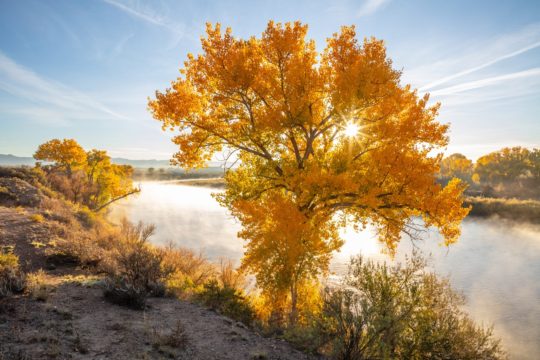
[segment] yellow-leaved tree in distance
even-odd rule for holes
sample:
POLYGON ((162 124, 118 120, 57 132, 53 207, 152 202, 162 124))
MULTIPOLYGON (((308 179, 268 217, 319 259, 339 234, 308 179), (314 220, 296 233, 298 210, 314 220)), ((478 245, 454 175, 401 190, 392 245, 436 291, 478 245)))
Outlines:
POLYGON ((226 191, 217 197, 242 223, 241 237, 247 240, 242 267, 255 274, 263 293, 280 294, 289 299, 290 322, 294 323, 298 317, 298 289, 327 271, 331 254, 342 245, 337 230, 349 223, 362 226, 373 224, 380 238, 392 253, 402 233, 416 230, 411 218, 421 216, 424 227, 437 226, 447 245, 457 240, 460 234, 460 223, 469 210, 462 207, 463 184, 456 178, 443 187, 435 181, 442 155, 436 153, 448 144, 447 126, 436 121, 439 105, 428 106, 428 95, 421 97, 409 86, 400 84, 400 72, 393 69, 382 41, 372 38, 358 43, 354 27, 344 27, 330 38, 323 52, 318 54, 314 41, 306 39, 308 27, 300 22, 281 24, 270 21, 262 36, 239 39, 233 36, 230 27, 223 33, 220 25, 207 24, 207 37, 202 39, 202 54, 195 56, 189 53, 179 76, 166 91, 158 92, 149 102, 149 109, 164 128, 178 132, 173 141, 180 147, 173 160, 179 165, 188 168, 203 166, 217 152, 225 150, 236 152, 240 164, 226 173, 226 191))

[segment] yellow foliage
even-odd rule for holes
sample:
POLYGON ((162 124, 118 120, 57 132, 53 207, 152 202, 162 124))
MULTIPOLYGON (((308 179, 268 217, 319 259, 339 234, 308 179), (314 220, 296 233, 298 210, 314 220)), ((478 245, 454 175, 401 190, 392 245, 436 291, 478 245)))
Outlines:
POLYGON ((475 175, 478 180, 488 184, 496 184, 504 182, 514 181, 521 177, 526 177, 530 176, 540 178, 540 165, 539 158, 540 150, 536 149, 529 150, 521 147, 515 147, 511 148, 506 148, 490 153, 479 158, 476 163, 475 170, 475 175))
POLYGON ((30 220, 37 223, 42 223, 44 221, 44 217, 40 214, 33 214, 30 216, 30 220))
MULTIPOLYGON (((40 145, 34 156, 38 160, 45 160, 54 164, 46 167, 49 181, 52 187, 64 194, 69 200, 86 205, 93 210, 98 210, 113 201, 138 191, 133 188, 132 180, 133 168, 129 166, 112 164, 110 158, 105 151, 93 149, 87 152, 73 139, 54 139, 40 145)), ((42 171, 41 168, 35 171, 42 171)))
MULTIPOLYGON (((250 298, 257 318, 265 325, 271 328, 283 326, 287 320, 286 315, 291 307, 291 298, 289 293, 278 293, 264 290, 250 298)), ((302 326, 307 325, 310 319, 317 316, 321 312, 322 300, 321 284, 317 281, 308 281, 301 284, 298 289, 298 302, 297 306, 299 310, 297 315, 296 324, 302 326)))
POLYGON ((70 173, 85 165, 86 159, 86 154, 83 148, 73 139, 65 139, 61 140, 57 139, 53 139, 39 146, 33 157, 37 160, 42 160, 56 163, 57 164, 62 167, 70 173))
POLYGON ((372 38, 358 43, 354 27, 344 27, 327 40, 326 48, 319 55, 313 40, 306 39, 307 27, 299 22, 281 24, 270 21, 262 36, 243 39, 234 37, 230 28, 223 31, 220 25, 207 24, 207 37, 202 39, 202 53, 196 56, 189 54, 177 80, 164 92, 157 91, 148 108, 165 129, 177 131, 173 140, 180 150, 173 156, 176 163, 186 168, 203 166, 217 151, 225 149, 236 151, 240 165, 226 174, 226 192, 217 196, 221 204, 228 207, 244 226, 240 236, 247 240, 243 269, 256 273, 259 286, 282 290, 288 287, 293 298, 298 284, 326 271, 331 252, 340 246, 336 230, 347 222, 362 225, 373 223, 390 250, 394 250, 403 230, 407 231, 413 216, 422 216, 427 226, 437 226, 448 244, 459 238, 461 221, 469 211, 462 207, 464 186, 458 181, 452 181, 444 188, 436 182, 442 155, 437 155, 448 143, 447 126, 436 121, 439 105, 428 106, 429 95, 420 96, 408 85, 400 85, 400 72, 393 69, 382 41, 372 38), (347 136, 346 130, 352 125, 359 129, 357 136, 347 136))
POLYGON ((473 162, 461 154, 457 153, 449 156, 445 158, 441 161, 441 165, 440 174, 443 178, 451 178, 456 177, 461 179, 466 180, 470 179, 473 171, 473 162))

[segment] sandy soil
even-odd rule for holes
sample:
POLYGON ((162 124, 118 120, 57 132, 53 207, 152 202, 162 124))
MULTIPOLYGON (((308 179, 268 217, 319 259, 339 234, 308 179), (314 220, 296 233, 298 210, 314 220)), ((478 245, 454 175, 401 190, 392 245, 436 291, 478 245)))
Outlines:
POLYGON ((4 352, 4 359, 205 359, 306 359, 310 357, 293 349, 285 342, 275 339, 264 338, 248 329, 242 324, 191 303, 169 298, 152 298, 148 300, 149 308, 144 311, 132 310, 104 302, 99 283, 88 286, 72 283, 66 283, 59 286, 46 302, 38 302, 25 297, 13 298, 3 304, 0 316, 0 353, 4 352))
POLYGON ((54 288, 45 301, 38 301, 27 295, 18 295, 0 300, 0 360, 67 359, 220 359, 240 360, 245 359, 268 359, 299 360, 312 358, 294 349, 286 342, 276 339, 263 337, 235 321, 192 303, 171 298, 149 298, 146 311, 132 310, 105 302, 103 297, 99 278, 82 269, 66 266, 52 269, 47 266, 43 248, 35 246, 36 242, 45 243, 51 238, 47 223, 38 223, 31 220, 32 208, 19 209, 0 206, 0 246, 15 246, 15 253, 19 256, 26 272, 42 268, 46 271, 47 281, 54 288))

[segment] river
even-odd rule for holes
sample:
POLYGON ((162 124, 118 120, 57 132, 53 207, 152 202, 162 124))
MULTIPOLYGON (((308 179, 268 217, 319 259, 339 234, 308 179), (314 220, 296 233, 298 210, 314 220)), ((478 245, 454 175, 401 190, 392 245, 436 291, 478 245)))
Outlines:
MULTIPOLYGON (((537 359, 540 354, 540 228, 497 220, 466 219, 462 226, 462 235, 459 242, 447 248, 441 244, 442 238, 434 231, 428 231, 423 240, 414 244, 423 254, 430 255, 430 264, 438 274, 449 277, 454 288, 464 293, 467 299, 466 309, 475 320, 486 325, 494 325, 496 335, 500 337, 511 359, 537 359)), ((143 182, 141 194, 120 201, 112 207, 110 217, 114 220, 124 216, 133 221, 142 221, 155 224, 157 228, 153 243, 163 245, 172 242, 180 246, 202 251, 210 260, 225 257, 238 262, 243 253, 243 242, 235 236, 241 226, 210 196, 215 189, 182 185, 181 182, 143 182)), ((343 272, 350 257, 360 253, 367 257, 379 260, 388 260, 387 256, 381 253, 382 247, 369 229, 359 233, 347 228, 342 234, 345 244, 339 253, 335 254, 331 269, 338 275, 343 272)), ((413 251, 413 244, 405 237, 398 248, 396 260, 413 251)))

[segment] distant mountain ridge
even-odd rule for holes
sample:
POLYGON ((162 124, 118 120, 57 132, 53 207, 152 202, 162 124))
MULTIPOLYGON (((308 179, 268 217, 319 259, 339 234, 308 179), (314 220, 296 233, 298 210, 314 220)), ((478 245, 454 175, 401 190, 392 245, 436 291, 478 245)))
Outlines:
MULTIPOLYGON (((130 165, 137 168, 148 168, 153 167, 157 168, 170 167, 169 160, 158 160, 154 159, 144 160, 134 160, 123 158, 112 158, 112 162, 116 164, 123 165, 130 165)), ((0 166, 20 166, 24 165, 29 166, 33 166, 36 161, 33 157, 21 157, 10 154, 0 154, 0 166)), ((211 163, 209 166, 213 166, 211 163)))
POLYGON ((36 161, 33 157, 20 157, 10 154, 0 154, 0 165, 9 166, 34 165, 36 161))

